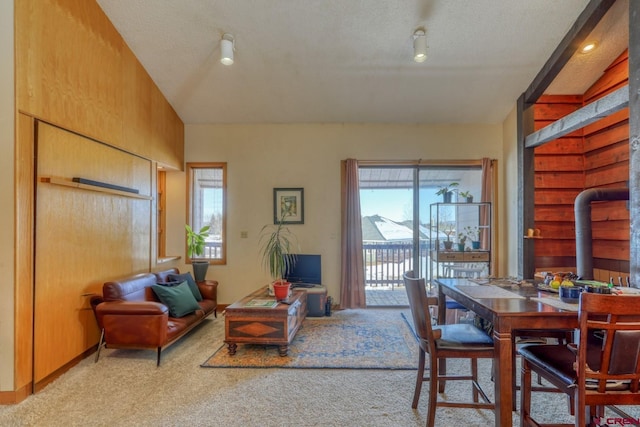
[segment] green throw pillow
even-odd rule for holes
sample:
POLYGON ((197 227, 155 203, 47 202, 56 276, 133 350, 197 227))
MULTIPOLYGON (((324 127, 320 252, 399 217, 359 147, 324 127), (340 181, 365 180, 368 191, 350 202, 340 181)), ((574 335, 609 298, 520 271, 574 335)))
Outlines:
POLYGON ((161 302, 168 307, 170 316, 173 317, 178 318, 194 312, 195 311, 201 309, 198 303, 192 293, 186 281, 176 286, 163 286, 155 284, 151 286, 153 291, 161 302))
POLYGON ((173 281, 180 281, 178 282, 186 281, 190 288, 193 295, 197 301, 203 301, 203 298, 195 281, 190 272, 182 274, 172 274, 168 275, 168 280, 173 281))

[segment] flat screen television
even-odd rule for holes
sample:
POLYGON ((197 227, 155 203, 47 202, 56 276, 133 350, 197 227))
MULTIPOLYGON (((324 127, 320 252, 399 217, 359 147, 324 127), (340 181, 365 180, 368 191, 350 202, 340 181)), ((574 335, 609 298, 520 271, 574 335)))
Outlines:
POLYGON ((321 284, 321 255, 309 254, 297 254, 295 264, 286 271, 284 279, 292 283, 321 284))

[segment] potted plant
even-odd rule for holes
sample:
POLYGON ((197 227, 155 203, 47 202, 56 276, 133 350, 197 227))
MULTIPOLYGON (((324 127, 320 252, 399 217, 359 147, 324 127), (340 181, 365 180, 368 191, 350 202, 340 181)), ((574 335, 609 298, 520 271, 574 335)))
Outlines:
POLYGON ((464 233, 459 233, 458 236, 458 250, 460 251, 464 251, 465 249, 465 244, 467 237, 464 233))
POLYGON ((451 203, 452 201, 452 195, 455 188, 460 184, 456 182, 453 182, 441 187, 440 188, 436 193, 436 195, 442 195, 443 197, 443 202, 446 203, 451 203))
POLYGON ((467 203, 473 203, 473 196, 470 191, 466 191, 462 192, 458 192, 459 196, 466 200, 467 203))
POLYGON ((209 264, 209 260, 197 260, 197 257, 203 255, 207 236, 208 238, 210 226, 204 226, 196 233, 189 224, 185 225, 186 232, 187 252, 187 256, 191 261, 192 266, 196 282, 200 282, 205 280, 209 264))
POLYGON ((455 230, 453 223, 447 222, 443 222, 439 228, 446 235, 447 239, 447 240, 443 242, 443 243, 445 250, 451 250, 453 246, 453 242, 451 239, 451 235, 454 234, 455 230))
POLYGON ((263 266, 269 273, 273 281, 270 285, 270 292, 273 287, 273 293, 277 299, 287 299, 290 288, 290 283, 283 280, 284 274, 296 263, 296 255, 292 252, 297 244, 295 236, 283 222, 287 213, 283 212, 282 216, 276 224, 270 225, 266 225, 262 228, 260 240, 263 266))
POLYGON ((471 241, 472 247, 475 250, 480 249, 479 227, 475 226, 468 226, 464 229, 466 234, 471 241))

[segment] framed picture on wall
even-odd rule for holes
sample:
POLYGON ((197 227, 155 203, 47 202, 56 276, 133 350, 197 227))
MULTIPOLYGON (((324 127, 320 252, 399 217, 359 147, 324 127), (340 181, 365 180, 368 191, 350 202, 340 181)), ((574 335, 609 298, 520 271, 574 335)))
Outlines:
POLYGON ((274 188, 273 192, 274 204, 274 224, 279 223, 281 219, 283 224, 304 224, 304 188, 274 188))

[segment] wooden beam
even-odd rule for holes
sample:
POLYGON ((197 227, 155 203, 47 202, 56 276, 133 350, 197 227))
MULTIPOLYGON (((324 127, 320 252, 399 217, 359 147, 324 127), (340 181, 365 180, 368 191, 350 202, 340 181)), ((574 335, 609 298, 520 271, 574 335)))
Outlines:
POLYGON ((520 279, 533 279, 535 271, 534 256, 534 239, 524 240, 525 230, 529 228, 534 228, 534 194, 535 190, 534 175, 534 150, 525 148, 525 135, 530 134, 534 127, 533 107, 524 102, 524 93, 519 98, 517 104, 517 149, 518 171, 518 211, 519 215, 517 240, 518 244, 518 270, 517 274, 520 279))
POLYGON ((588 4, 550 57, 524 93, 524 100, 526 104, 532 104, 536 102, 555 78, 606 13, 616 0, 591 0, 588 4))
POLYGON ((640 287, 640 196, 639 190, 640 186, 640 1, 629 1, 629 8, 629 115, 629 171, 630 175, 629 188, 630 198, 629 202, 630 212, 630 279, 633 286, 640 287))
POLYGON ((599 120, 627 107, 629 104, 629 86, 625 86, 593 102, 574 112, 527 136, 525 140, 525 148, 531 148, 536 147, 565 135, 599 120))

